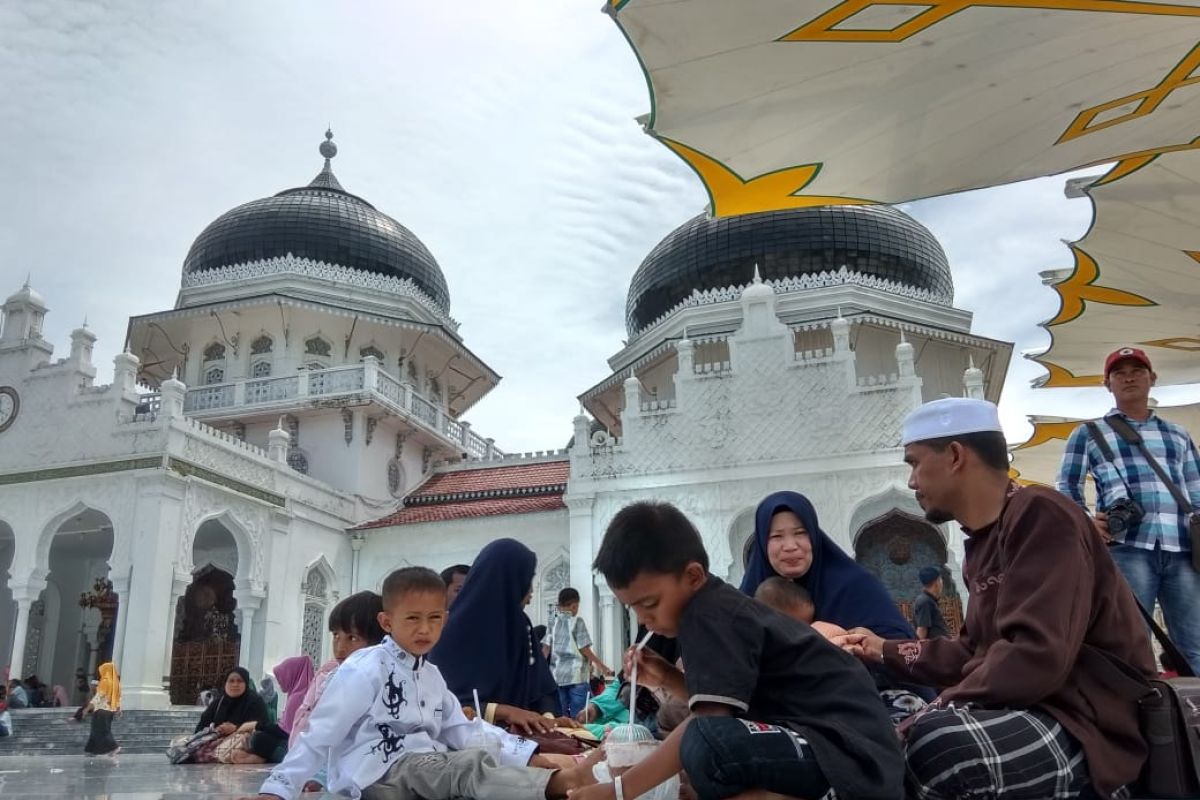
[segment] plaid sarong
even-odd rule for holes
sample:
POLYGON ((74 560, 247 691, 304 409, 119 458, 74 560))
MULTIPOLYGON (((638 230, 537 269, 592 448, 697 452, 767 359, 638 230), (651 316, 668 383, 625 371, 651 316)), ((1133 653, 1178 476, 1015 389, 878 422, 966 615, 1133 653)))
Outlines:
MULTIPOLYGON (((1033 800, 1037 798, 1074 798, 1091 796, 1089 773, 1081 745, 1049 715, 1039 711, 977 709, 953 704, 945 708, 929 708, 912 721, 906 745, 907 781, 909 795, 924 800, 959 800, 969 798, 1004 800, 1033 800)), ((1113 797, 1128 797, 1124 791, 1113 797)))

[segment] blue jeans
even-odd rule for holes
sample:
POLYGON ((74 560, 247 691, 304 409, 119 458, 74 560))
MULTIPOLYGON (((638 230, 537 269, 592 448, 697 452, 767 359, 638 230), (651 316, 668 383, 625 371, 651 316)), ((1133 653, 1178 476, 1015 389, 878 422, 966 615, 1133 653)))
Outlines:
POLYGON ((1114 561, 1129 583, 1138 599, 1146 610, 1152 612, 1156 599, 1162 607, 1168 633, 1187 659, 1195 672, 1200 675, 1200 573, 1191 567, 1191 553, 1162 551, 1156 544, 1154 551, 1123 544, 1114 544, 1109 549, 1114 561))
POLYGON ((730 717, 693 717, 684 732, 680 750, 681 764, 700 800, 722 800, 753 789, 760 789, 799 798, 822 798, 830 787, 809 745, 792 732, 779 727, 730 717))
POLYGON ((570 718, 576 717, 582 710, 587 699, 588 689, 588 683, 579 683, 558 687, 559 699, 563 715, 570 718))

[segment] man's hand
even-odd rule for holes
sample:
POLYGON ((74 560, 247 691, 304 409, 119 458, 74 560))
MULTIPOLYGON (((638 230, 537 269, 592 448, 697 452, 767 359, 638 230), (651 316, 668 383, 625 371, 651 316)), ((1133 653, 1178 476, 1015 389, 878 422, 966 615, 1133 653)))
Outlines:
POLYGON ((591 723, 597 720, 600 714, 598 707, 594 703, 589 703, 586 708, 577 715, 576 720, 581 723, 591 723))
POLYGON ((859 658, 866 663, 878 664, 883 662, 883 645, 885 640, 868 629, 859 627, 853 629, 844 636, 834 637, 831 641, 849 653, 859 658))
POLYGON ((1109 529, 1107 512, 1097 511, 1094 516, 1093 520, 1095 528, 1105 544, 1109 544, 1113 542, 1113 537, 1109 529))
POLYGON ((582 726, 577 720, 563 716, 555 717, 554 723, 555 727, 571 729, 580 729, 582 726))
POLYGON ((233 723, 225 722, 216 727, 216 732, 222 736, 227 736, 235 732, 238 728, 233 723))

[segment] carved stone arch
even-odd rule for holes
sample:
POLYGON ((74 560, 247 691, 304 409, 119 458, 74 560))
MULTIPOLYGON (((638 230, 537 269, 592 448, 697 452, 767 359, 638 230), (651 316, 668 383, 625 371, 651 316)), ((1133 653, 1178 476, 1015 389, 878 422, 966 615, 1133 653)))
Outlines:
POLYGON ((301 606, 300 653, 308 656, 316 668, 323 664, 328 650, 328 641, 326 619, 337 598, 335 573, 322 553, 307 565, 304 571, 299 593, 301 606))
POLYGON ((251 581, 256 579, 254 567, 257 557, 257 543, 251 528, 229 509, 200 516, 190 527, 189 533, 188 572, 195 572, 191 565, 192 557, 191 552, 194 548, 195 537, 201 526, 210 521, 217 521, 228 531, 234 540, 238 557, 237 569, 235 579, 239 584, 245 581, 251 581))
POLYGON ((303 341, 304 353, 304 358, 313 357, 328 359, 332 358, 333 348, 333 341, 318 330, 317 332, 305 337, 303 341))
POLYGON ((540 569, 536 577, 537 585, 533 587, 538 604, 538 618, 547 619, 551 610, 557 606, 558 592, 570 585, 570 562, 569 551, 560 547, 549 557, 540 561, 540 569))
POLYGON ((864 499, 855 505, 849 517, 848 530, 851 536, 851 546, 857 548, 858 539, 868 526, 890 512, 896 510, 902 511, 915 518, 923 519, 923 511, 916 501, 914 493, 906 487, 893 482, 883 490, 864 499))
MULTIPOLYGON (((75 516, 86 511, 95 511, 105 516, 113 529, 114 541, 113 550, 116 550, 116 526, 114 520, 114 515, 100 504, 78 500, 58 513, 51 516, 41 529, 36 549, 36 559, 35 568, 45 574, 49 572, 49 556, 52 543, 62 525, 75 516)), ((108 558, 112 560, 112 552, 108 558)))
POLYGON ((202 364, 206 365, 226 361, 228 352, 227 346, 222 342, 214 338, 201 349, 201 354, 202 364))

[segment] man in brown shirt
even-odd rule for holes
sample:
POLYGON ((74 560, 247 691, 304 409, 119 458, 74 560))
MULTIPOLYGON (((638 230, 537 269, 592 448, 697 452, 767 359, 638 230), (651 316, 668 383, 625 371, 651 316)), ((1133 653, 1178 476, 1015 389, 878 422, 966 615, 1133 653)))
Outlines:
POLYGON ((1105 681, 1095 660, 1113 657, 1150 676, 1154 667, 1147 634, 1131 592, 1082 509, 1051 488, 1019 487, 1009 481, 1007 449, 994 404, 954 397, 925 404, 905 420, 905 460, 912 469, 909 484, 931 523, 958 521, 967 536, 963 572, 970 600, 961 636, 927 641, 886 641, 860 628, 844 639, 847 649, 869 662, 884 663, 916 682, 945 687, 935 702, 903 725, 911 794, 921 798, 1020 798, 1113 797, 1137 778, 1146 755, 1134 704, 1105 681))

